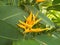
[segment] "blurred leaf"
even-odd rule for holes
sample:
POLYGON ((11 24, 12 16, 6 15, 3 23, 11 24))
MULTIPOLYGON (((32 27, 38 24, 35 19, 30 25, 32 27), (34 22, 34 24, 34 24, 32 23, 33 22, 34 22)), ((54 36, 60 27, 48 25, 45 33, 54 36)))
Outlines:
POLYGON ((0 1, 0 6, 5 6, 5 3, 2 1, 0 1))
POLYGON ((40 45, 40 43, 32 39, 24 40, 25 39, 21 40, 15 41, 14 40, 13 45, 40 45))
POLYGON ((18 40, 19 36, 21 36, 21 35, 18 31, 18 29, 9 24, 5 22, 0 20, 0 37, 13 40, 18 40))
POLYGON ((60 33, 58 33, 54 32, 52 35, 44 34, 39 35, 36 37, 32 39, 24 40, 25 39, 21 40, 15 41, 14 40, 13 45, 52 45, 50 44, 54 45, 58 45, 56 44, 60 45, 60 33))
POLYGON ((60 11, 60 5, 53 5, 55 6, 51 6, 46 9, 48 10, 53 10, 60 11))
MULTIPOLYGON (((20 32, 18 32, 18 26, 17 25, 18 24, 19 20, 22 20, 22 21, 25 20, 23 16, 27 16, 27 13, 25 12, 21 9, 14 6, 14 7, 11 7, 11 6, 2 6, 2 7, 0 7, 0 13, 1 15, 0 15, 0 20, 2 20, 3 22, 6 22, 6 24, 5 23, 2 24, 2 21, 0 26, 3 26, 1 27, 1 31, 0 31, 1 32, 0 34, 1 34, 1 37, 9 38, 9 39, 12 38, 12 41, 13 39, 17 39, 22 37, 18 37, 19 35, 22 36, 20 35, 20 32), (11 27, 10 25, 12 25, 11 27), (3 27, 5 27, 3 28, 3 27), (10 33, 10 32, 12 32, 10 33), (7 23, 8 23, 8 24, 7 23), (3 24, 4 24, 4 25, 3 24), (5 28, 5 29, 4 28, 5 28), (5 31, 4 31, 5 30, 5 31), (13 32, 14 32, 14 33, 13 32)), ((19 30, 22 30, 19 28, 19 30)))
POLYGON ((5 2, 5 5, 17 6, 18 4, 18 0, 1 0, 4 4, 5 2))
POLYGON ((8 5, 6 4, 10 3, 10 0, 0 0, 3 4, 8 5))
POLYGON ((60 6, 60 0, 54 0, 53 3, 53 5, 59 4, 60 6))
POLYGON ((50 27, 54 27, 55 29, 55 26, 53 22, 45 15, 43 13, 39 13, 39 17, 43 19, 42 20, 43 24, 46 24, 50 26, 50 27))
POLYGON ((50 36, 45 34, 42 34, 35 39, 41 42, 41 44, 50 45, 60 45, 60 36, 59 38, 60 35, 60 34, 59 34, 55 32, 50 36), (55 33, 57 34, 54 34, 55 33), (58 37, 58 35, 59 35, 59 36, 58 37))
POLYGON ((0 36, 0 45, 12 45, 12 41, 7 39, 1 38, 0 36))
POLYGON ((15 7, 7 6, 3 6, 1 7, 0 8, 0 12, 1 16, 0 14, 0 19, 5 21, 9 23, 10 24, 14 25, 14 27, 17 27, 18 21, 21 20, 25 20, 24 17, 25 16, 29 15, 21 9, 14 6, 15 7))

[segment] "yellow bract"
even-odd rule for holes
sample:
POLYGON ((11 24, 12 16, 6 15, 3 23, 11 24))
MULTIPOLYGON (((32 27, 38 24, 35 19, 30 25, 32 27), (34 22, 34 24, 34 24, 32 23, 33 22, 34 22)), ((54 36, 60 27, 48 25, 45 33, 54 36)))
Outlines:
POLYGON ((46 0, 36 0, 37 4, 39 2, 44 2, 46 0))
POLYGON ((40 32, 45 30, 49 28, 42 29, 38 28, 33 29, 32 27, 36 24, 42 19, 40 18, 41 19, 37 19, 38 12, 36 15, 32 14, 32 12, 30 12, 30 15, 26 18, 26 22, 24 22, 20 20, 19 19, 20 24, 17 24, 17 25, 25 30, 23 33, 36 32, 40 32))

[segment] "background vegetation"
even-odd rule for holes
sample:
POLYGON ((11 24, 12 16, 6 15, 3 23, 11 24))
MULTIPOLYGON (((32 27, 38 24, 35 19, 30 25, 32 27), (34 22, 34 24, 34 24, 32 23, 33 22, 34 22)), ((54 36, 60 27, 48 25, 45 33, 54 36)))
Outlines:
POLYGON ((43 2, 36 2, 36 0, 0 0, 0 45, 60 45, 60 0, 46 0, 43 2), (40 26, 37 27, 49 27, 52 28, 48 31, 45 31, 41 33, 37 34, 39 33, 32 34, 28 34, 26 35, 26 39, 24 39, 23 34, 19 31, 23 30, 21 29, 17 26, 18 22, 18 20, 23 20, 24 21, 25 20, 23 16, 28 16, 30 11, 32 11, 34 15, 35 14, 37 13, 35 12, 39 12, 38 17, 38 18, 42 18, 42 21, 40 22, 40 26), (34 35, 33 37, 31 36, 34 35))

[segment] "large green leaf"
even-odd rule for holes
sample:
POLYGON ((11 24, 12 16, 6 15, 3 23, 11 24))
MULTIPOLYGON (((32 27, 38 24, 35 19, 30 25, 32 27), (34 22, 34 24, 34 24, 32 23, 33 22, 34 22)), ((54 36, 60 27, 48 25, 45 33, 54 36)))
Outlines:
POLYGON ((2 6, 4 7, 0 7, 0 19, 5 21, 15 26, 17 26, 18 21, 21 20, 25 20, 23 16, 29 15, 28 14, 19 8, 15 7, 7 6, 2 6))
POLYGON ((13 45, 40 45, 40 43, 32 39, 24 40, 25 39, 21 40, 15 41, 14 40, 13 45))
MULTIPOLYGON (((0 7, 0 18, 2 20, 1 23, 0 23, 1 25, 0 26, 1 27, 1 31, 0 31, 1 33, 0 34, 1 34, 1 37, 9 38, 10 39, 10 38, 17 39, 19 38, 18 35, 21 35, 19 34, 20 32, 18 32, 18 26, 17 26, 19 20, 25 20, 23 16, 26 16, 28 14, 19 8, 16 7, 11 7, 11 6, 2 6, 2 7, 0 7), (4 22, 7 22, 6 24, 4 22), (12 25, 11 27, 10 25, 12 25), (15 27, 15 28, 12 28, 15 27), (2 21, 4 21, 2 22, 2 21), (5 27, 3 28, 3 27, 5 27), (6 30, 4 31, 4 30, 6 30), (8 23, 8 24, 7 24, 8 23), (2 27, 1 26, 2 26, 2 27), (14 33, 13 33, 14 32, 14 33)), ((20 31, 21 29, 19 29, 20 31)), ((21 38, 21 37, 20 38, 21 38)))
POLYGON ((1 38, 0 36, 0 45, 12 45, 12 41, 7 39, 1 38))
POLYGON ((60 33, 58 33, 54 32, 51 36, 49 36, 45 34, 43 34, 39 36, 36 38, 35 37, 36 42, 38 40, 40 42, 42 43, 40 44, 52 45, 60 45, 60 33))
POLYGON ((48 34, 43 34, 39 35, 36 37, 32 39, 31 39, 23 40, 25 39, 21 40, 18 40, 13 42, 13 45, 60 45, 60 33, 53 32, 53 34, 52 35, 48 34))
POLYGON ((18 30, 18 29, 9 24, 5 22, 0 20, 0 37, 13 40, 18 40, 19 36, 21 37, 21 35, 18 30))

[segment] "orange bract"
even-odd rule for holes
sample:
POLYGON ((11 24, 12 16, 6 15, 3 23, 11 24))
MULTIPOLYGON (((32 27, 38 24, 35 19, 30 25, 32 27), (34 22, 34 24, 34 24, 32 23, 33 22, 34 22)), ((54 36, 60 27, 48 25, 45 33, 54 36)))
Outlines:
POLYGON ((19 19, 20 24, 17 24, 17 25, 25 30, 23 33, 36 32, 40 32, 45 30, 49 28, 42 29, 38 28, 33 29, 32 27, 40 21, 42 19, 37 19, 38 12, 37 15, 32 14, 32 11, 29 16, 26 18, 26 22, 24 22, 20 20, 19 19))

